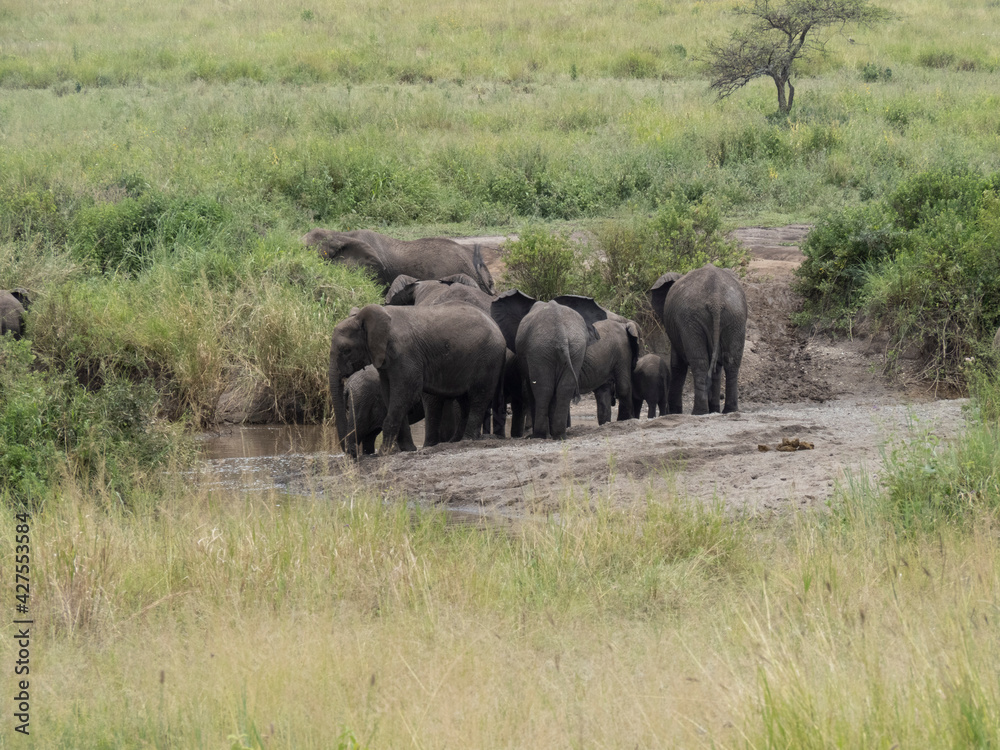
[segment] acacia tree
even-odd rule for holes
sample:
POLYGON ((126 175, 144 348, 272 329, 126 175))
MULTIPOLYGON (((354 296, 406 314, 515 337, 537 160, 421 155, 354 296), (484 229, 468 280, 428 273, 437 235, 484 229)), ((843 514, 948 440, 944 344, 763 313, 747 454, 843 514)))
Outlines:
POLYGON ((722 99, 761 75, 772 77, 777 88, 778 106, 780 113, 788 113, 792 107, 795 90, 791 82, 794 62, 810 52, 823 51, 827 40, 824 34, 834 29, 841 31, 848 24, 870 26, 892 19, 892 13, 865 0, 788 0, 776 2, 769 0, 752 0, 749 4, 738 6, 733 12, 750 19, 749 26, 734 31, 726 44, 709 43, 707 59, 712 88, 722 99))

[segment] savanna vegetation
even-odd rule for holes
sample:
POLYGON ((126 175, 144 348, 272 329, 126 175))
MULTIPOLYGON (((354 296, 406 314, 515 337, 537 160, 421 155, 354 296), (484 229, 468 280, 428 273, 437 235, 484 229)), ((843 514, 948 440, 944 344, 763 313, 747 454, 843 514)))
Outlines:
MULTIPOLYGON (((33 726, 25 745, 59 747, 714 746, 779 747, 994 746, 1000 739, 997 627, 997 384, 977 369, 998 321, 996 27, 996 3, 885 1, 895 20, 828 41, 825 54, 802 62, 791 112, 776 114, 772 82, 757 81, 720 103, 699 60, 709 41, 725 39, 740 23, 723 0, 532 3, 187 2, 39 0, 0 7, 0 287, 32 290, 25 341, 0 340, 0 538, 13 540, 18 508, 32 515, 33 726), (799 283, 808 304, 801 323, 884 334, 889 354, 923 350, 929 376, 973 389, 975 413, 968 433, 954 444, 890 449, 886 475, 842 486, 828 516, 767 523, 652 495, 635 511, 568 485, 559 519, 527 519, 515 528, 458 526, 345 475, 341 498, 235 497, 193 489, 182 472, 195 454, 190 434, 225 410, 258 409, 279 420, 323 420, 330 329, 352 306, 378 300, 378 289, 359 273, 321 262, 296 239, 310 227, 373 228, 400 236, 520 233, 507 250, 514 282, 592 293, 612 308, 641 318, 641 291, 664 270, 683 270, 710 259, 739 268, 747 259, 724 235, 732 225, 815 221, 799 283), (570 243, 570 229, 595 237, 586 249, 570 243)), ((14 738, 9 716, 0 737, 14 738)))

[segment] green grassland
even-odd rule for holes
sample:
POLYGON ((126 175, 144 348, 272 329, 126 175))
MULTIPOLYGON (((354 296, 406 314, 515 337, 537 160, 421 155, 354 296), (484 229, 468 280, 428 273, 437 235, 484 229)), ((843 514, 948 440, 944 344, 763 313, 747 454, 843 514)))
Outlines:
MULTIPOLYGON (((32 289, 28 342, 0 341, 0 539, 13 540, 22 502, 32 508, 33 736, 15 736, 8 710, 0 726, 0 745, 47 747, 991 747, 1000 742, 996 384, 974 377, 972 427, 953 447, 924 442, 893 454, 882 480, 853 477, 824 516, 765 522, 656 495, 632 511, 568 485, 559 518, 527 520, 513 528, 459 525, 346 477, 341 497, 247 499, 193 489, 182 473, 192 457, 191 431, 216 419, 220 401, 264 398, 275 420, 324 420, 330 330, 351 306, 378 300, 378 289, 359 273, 322 262, 296 239, 310 227, 375 228, 402 237, 591 229, 608 244, 630 227, 701 227, 818 222, 803 280, 814 318, 839 325, 860 311, 884 323, 900 348, 919 334, 947 351, 930 376, 952 379, 956 362, 988 358, 976 342, 996 323, 996 180, 1000 167, 998 3, 886 1, 899 18, 878 29, 846 29, 800 69, 794 110, 779 118, 772 82, 759 80, 719 103, 698 63, 707 40, 724 38, 735 22, 727 1, 337 2, 12 0, 0 6, 0 287, 32 289), (888 315, 919 298, 939 311, 972 299, 967 318, 888 315)), ((636 290, 575 276, 582 288, 627 311, 636 290)), ((3 669, 13 663, 14 643, 6 628, 0 636, 3 669)), ((633 266, 657 271, 641 252, 633 266)))

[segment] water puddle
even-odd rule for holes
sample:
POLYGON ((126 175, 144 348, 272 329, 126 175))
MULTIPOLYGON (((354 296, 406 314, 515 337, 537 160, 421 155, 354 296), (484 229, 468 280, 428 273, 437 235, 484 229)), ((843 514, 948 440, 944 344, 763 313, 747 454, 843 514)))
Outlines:
POLYGON ((235 426, 220 432, 206 434, 201 441, 202 461, 194 473, 201 487, 247 493, 278 491, 295 494, 310 495, 333 490, 342 482, 342 454, 336 441, 335 429, 316 425, 267 425, 263 426, 235 426))

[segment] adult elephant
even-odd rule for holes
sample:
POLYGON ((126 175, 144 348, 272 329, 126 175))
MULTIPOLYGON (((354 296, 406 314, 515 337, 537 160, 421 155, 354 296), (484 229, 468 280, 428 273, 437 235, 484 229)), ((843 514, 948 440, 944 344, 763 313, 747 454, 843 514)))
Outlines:
POLYGON ((670 380, 670 372, 667 364, 663 357, 655 353, 649 353, 638 359, 632 378, 632 394, 633 412, 637 418, 641 414, 643 402, 648 405, 648 419, 656 418, 657 407, 661 416, 668 413, 667 402, 670 380))
POLYGON ((494 297, 481 290, 474 279, 465 274, 459 274, 437 280, 419 280, 409 275, 400 275, 392 283, 385 297, 385 305, 420 305, 450 303, 455 302, 470 304, 489 313, 494 297))
MULTIPOLYGON (((476 438, 486 409, 494 396, 503 367, 506 347, 501 333, 488 314, 469 305, 454 304, 405 307, 366 306, 337 325, 332 335, 330 369, 331 393, 335 414, 346 416, 344 382, 355 372, 370 364, 377 370, 387 411, 382 427, 382 453, 389 452, 395 443, 406 414, 418 399, 423 398, 425 415, 425 447, 440 443, 443 410, 446 399, 457 399, 460 411, 459 423, 452 439, 476 438)), ((337 416, 337 430, 341 435, 349 428, 337 416)))
POLYGON ((579 377, 588 345, 600 339, 593 323, 606 318, 607 313, 591 299, 589 305, 581 304, 582 313, 557 302, 535 302, 523 313, 528 297, 519 293, 499 297, 494 303, 494 318, 502 321, 501 330, 517 322, 512 350, 516 355, 526 398, 532 415, 532 436, 537 438, 552 437, 558 439, 565 438, 570 401, 580 395, 579 377))
POLYGON ((682 413, 682 391, 689 366, 692 370, 694 385, 694 404, 692 413, 696 415, 720 411, 721 376, 725 371, 726 383, 724 414, 738 411, 738 376, 745 344, 747 309, 745 294, 735 274, 728 269, 721 269, 709 263, 684 275, 669 273, 662 275, 649 291, 649 299, 654 313, 663 327, 671 343, 670 384, 668 396, 669 413, 682 413))
POLYGON ((20 288, 7 291, 0 291, 0 335, 10 332, 16 340, 22 337, 24 324, 24 314, 30 303, 27 290, 20 288))
POLYGON ((419 280, 443 278, 457 274, 467 274, 485 293, 492 294, 495 288, 491 274, 482 257, 480 246, 469 248, 447 238, 437 237, 405 241, 383 235, 370 230, 358 230, 341 232, 315 227, 300 239, 305 245, 315 247, 322 258, 361 267, 367 270, 388 288, 398 275, 409 275, 419 280))
MULTIPOLYGON (((355 458, 375 452, 375 442, 382 429, 387 413, 386 403, 383 397, 378 371, 371 364, 347 377, 342 399, 335 399, 335 419, 338 426, 338 437, 341 448, 347 455, 355 458), (345 410, 343 416, 337 409, 345 410), (342 432, 340 425, 345 424, 342 432)), ((423 405, 419 400, 409 411, 401 424, 397 440, 401 450, 408 451, 415 450, 409 426, 424 418, 423 405)), ((341 385, 334 369, 330 367, 330 383, 331 395, 335 394, 341 385)))

